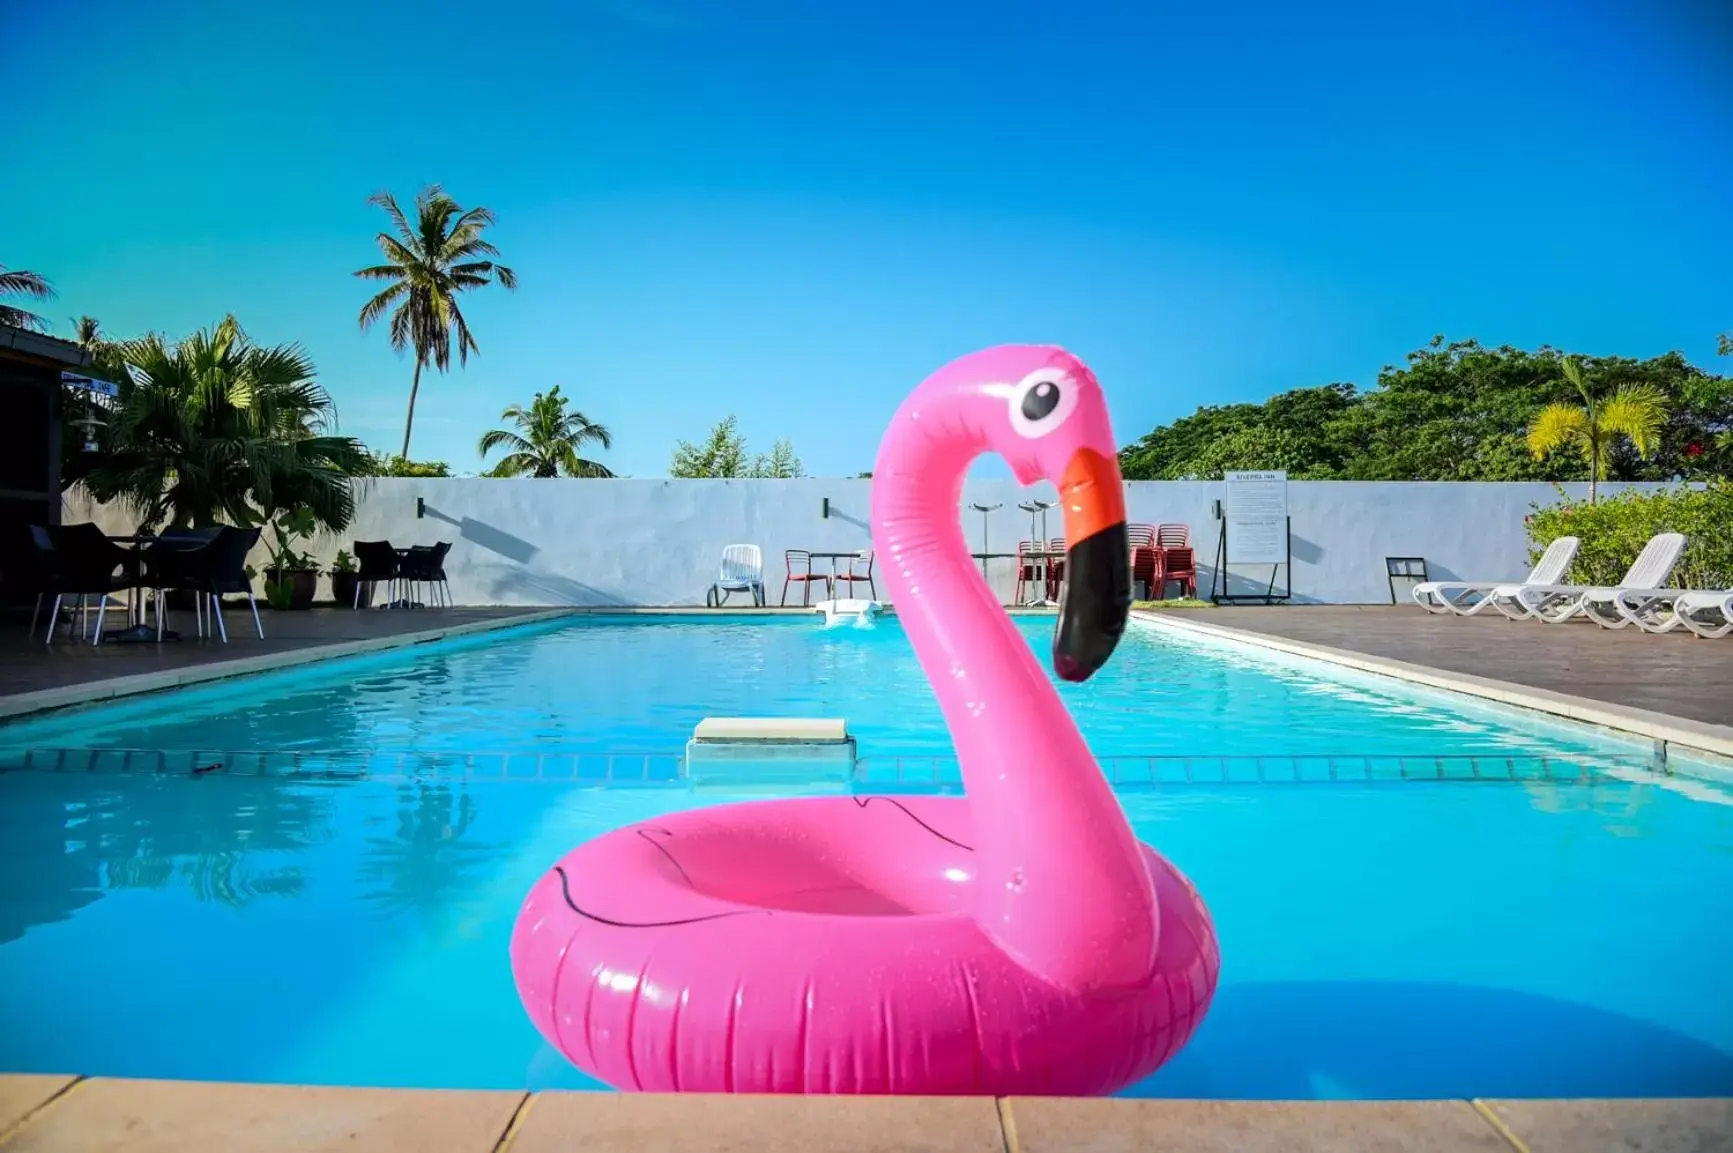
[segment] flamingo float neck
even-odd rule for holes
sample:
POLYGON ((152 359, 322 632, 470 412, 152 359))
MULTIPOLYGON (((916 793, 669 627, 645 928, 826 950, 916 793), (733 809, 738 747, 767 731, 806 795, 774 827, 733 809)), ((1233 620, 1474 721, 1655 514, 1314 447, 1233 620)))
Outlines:
MULTIPOLYGON (((1123 494, 1104 402, 1089 370, 1061 350, 1021 346, 996 349, 954 362, 927 380, 899 409, 881 446, 873 474, 871 530, 891 600, 932 686, 955 744, 973 821, 977 865, 975 920, 989 939, 1022 967, 1057 987, 1078 991, 1142 987, 1154 968, 1160 928, 1154 890, 1141 849, 1113 793, 1054 686, 971 560, 958 513, 966 470, 985 451, 1000 450, 1025 484, 1044 476, 1060 484, 1071 548, 1072 585, 1088 567, 1125 560, 1123 494), (1037 412, 1045 422, 1057 411, 1060 420, 1050 434, 1018 417, 1037 412)), ((1054 661, 1066 679, 1083 680, 1106 658, 1123 624, 1129 585, 1108 580, 1101 590, 1066 591, 1054 661)))

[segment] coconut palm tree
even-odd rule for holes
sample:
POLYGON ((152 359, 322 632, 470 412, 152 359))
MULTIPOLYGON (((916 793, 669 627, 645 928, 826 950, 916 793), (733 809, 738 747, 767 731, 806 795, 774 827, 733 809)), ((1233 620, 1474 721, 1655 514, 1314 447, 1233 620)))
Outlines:
POLYGON ((425 187, 416 197, 413 227, 391 193, 377 192, 368 201, 387 212, 393 231, 381 231, 376 238, 387 263, 360 269, 353 274, 362 279, 391 282, 364 305, 357 318, 363 333, 389 312, 389 342, 395 351, 414 350, 415 366, 400 457, 408 459, 416 399, 423 370, 429 367, 448 372, 454 341, 460 365, 466 365, 469 354, 480 350, 457 303, 461 294, 496 282, 508 290, 516 290, 516 274, 509 268, 486 258, 500 255, 483 234, 496 220, 487 208, 464 209, 436 184, 425 187))
POLYGON ((353 519, 354 499, 349 476, 364 466, 367 451, 357 440, 334 434, 336 411, 306 353, 293 344, 268 347, 254 345, 231 315, 211 329, 200 331, 171 346, 155 335, 119 345, 126 366, 93 462, 82 481, 96 499, 120 501, 138 514, 142 525, 252 524, 279 511, 306 507, 320 527, 339 531, 353 519))
MULTIPOLYGON (((53 299, 57 295, 48 280, 40 274, 24 270, 11 270, 0 264, 0 296, 17 296, 44 301, 53 299)), ((37 332, 48 332, 48 322, 41 316, 18 307, 0 303, 0 323, 37 332)))
POLYGON ((1528 448, 1537 460, 1566 447, 1576 449, 1588 464, 1591 505, 1597 500, 1599 481, 1607 477, 1612 448, 1619 437, 1627 438, 1640 456, 1647 456, 1657 444, 1668 416, 1666 396, 1659 390, 1645 385, 1623 386, 1606 398, 1597 398, 1590 386, 1579 358, 1570 355, 1561 362, 1564 377, 1582 399, 1582 405, 1555 403, 1542 410, 1531 422, 1527 437, 1528 448))
POLYGON ((592 442, 611 449, 611 434, 607 429, 581 413, 567 408, 567 401, 556 384, 548 393, 537 393, 529 408, 514 404, 503 411, 501 420, 513 422, 517 430, 491 429, 480 438, 479 453, 484 459, 496 448, 506 448, 508 452, 487 475, 499 477, 530 476, 544 478, 561 476, 603 478, 615 475, 605 465, 579 456, 580 449, 592 442))

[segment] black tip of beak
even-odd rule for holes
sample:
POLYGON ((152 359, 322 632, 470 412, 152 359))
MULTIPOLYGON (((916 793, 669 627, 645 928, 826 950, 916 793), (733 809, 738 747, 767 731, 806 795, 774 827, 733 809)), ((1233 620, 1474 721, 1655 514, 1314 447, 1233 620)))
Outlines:
POLYGON ((1121 521, 1068 546, 1059 619, 1053 642, 1053 666, 1059 678, 1071 682, 1084 682, 1107 662, 1124 630, 1131 602, 1130 569, 1127 526, 1121 521))

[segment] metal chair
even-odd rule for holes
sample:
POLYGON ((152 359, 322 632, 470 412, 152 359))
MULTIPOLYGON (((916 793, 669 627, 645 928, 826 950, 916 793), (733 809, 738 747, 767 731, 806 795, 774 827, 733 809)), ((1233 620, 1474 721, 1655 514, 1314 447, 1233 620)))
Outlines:
POLYGON ((834 595, 831 575, 827 573, 813 573, 812 568, 812 556, 808 549, 787 549, 785 553, 785 580, 780 604, 786 606, 790 583, 799 583, 802 588, 802 605, 810 605, 810 585, 823 581, 826 593, 825 599, 831 599, 834 595))

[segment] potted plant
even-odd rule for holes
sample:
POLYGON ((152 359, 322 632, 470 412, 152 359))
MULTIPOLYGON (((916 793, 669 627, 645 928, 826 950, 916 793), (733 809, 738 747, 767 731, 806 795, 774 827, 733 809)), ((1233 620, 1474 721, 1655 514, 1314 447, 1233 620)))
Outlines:
POLYGON ((311 556, 299 550, 295 545, 316 531, 317 525, 311 510, 303 508, 282 516, 271 524, 272 539, 268 544, 269 560, 264 571, 266 604, 275 609, 304 610, 310 608, 317 591, 319 571, 311 556))
MULTIPOLYGON (((334 601, 341 607, 350 607, 357 604, 357 565, 355 559, 346 550, 339 550, 329 570, 334 601)), ((359 602, 362 607, 370 605, 371 591, 369 587, 362 589, 359 602)))

